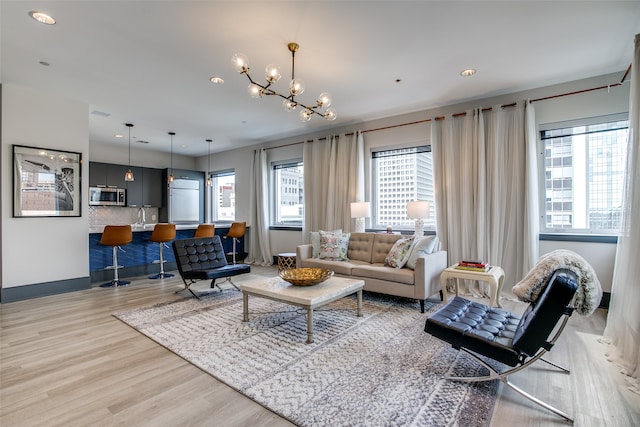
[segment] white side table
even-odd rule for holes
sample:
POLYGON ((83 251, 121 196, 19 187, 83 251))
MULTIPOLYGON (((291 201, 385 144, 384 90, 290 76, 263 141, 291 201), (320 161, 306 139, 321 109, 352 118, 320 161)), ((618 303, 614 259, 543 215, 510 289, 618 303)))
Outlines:
POLYGON ((500 307, 500 296, 502 289, 505 275, 503 269, 498 266, 493 266, 486 272, 463 270, 454 268, 459 264, 455 264, 442 271, 440 278, 444 302, 448 302, 447 288, 446 290, 447 279, 455 279, 455 294, 458 295, 459 279, 467 279, 485 282, 489 284, 491 293, 490 300, 490 305, 500 307))

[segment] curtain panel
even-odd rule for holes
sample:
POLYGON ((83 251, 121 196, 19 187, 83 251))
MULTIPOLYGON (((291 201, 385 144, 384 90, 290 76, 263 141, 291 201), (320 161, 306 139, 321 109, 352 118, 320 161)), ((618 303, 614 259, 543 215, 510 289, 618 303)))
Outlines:
MULTIPOLYGON (((481 259, 502 267, 505 271, 506 291, 523 277, 535 263, 538 257, 537 242, 538 228, 538 191, 535 122, 534 108, 530 103, 522 101, 515 107, 494 106, 488 113, 479 109, 467 111, 465 115, 435 121, 431 127, 431 142, 434 159, 438 235, 448 253, 448 263, 452 264, 464 258, 481 259)), ((480 289, 466 289, 479 296, 488 294, 482 284, 480 289)))
POLYGON ((326 140, 318 139, 305 143, 303 149, 304 175, 304 206, 303 239, 304 243, 309 243, 309 231, 341 229, 346 232, 353 230, 355 226, 350 214, 350 203, 356 201, 364 201, 364 143, 362 133, 358 131, 351 135, 329 136, 326 140))
POLYGON ((640 225, 637 214, 640 210, 640 50, 640 33, 635 38, 635 44, 631 76, 628 141, 627 146, 627 161, 623 193, 621 230, 619 234, 612 285, 611 299, 604 336, 604 340, 614 345, 606 356, 623 369, 629 389, 640 394, 640 315, 638 315, 638 305, 640 301, 640 282, 637 271, 638 255, 640 251, 640 225))
POLYGON ((269 170, 266 150, 262 149, 256 149, 253 154, 252 163, 252 176, 250 190, 250 229, 249 234, 250 238, 251 250, 248 261, 254 264, 263 265, 271 265, 273 262, 269 241, 269 190, 268 186, 269 180, 269 170))

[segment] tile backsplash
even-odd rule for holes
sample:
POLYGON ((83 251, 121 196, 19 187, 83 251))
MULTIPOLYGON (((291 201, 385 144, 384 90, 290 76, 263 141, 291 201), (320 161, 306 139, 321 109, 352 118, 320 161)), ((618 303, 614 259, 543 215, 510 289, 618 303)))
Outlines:
POLYGON ((135 207, 119 207, 97 206, 89 206, 89 227, 97 227, 107 225, 117 225, 134 224, 141 221, 139 214, 140 210, 143 209, 146 217, 146 223, 158 223, 158 208, 152 207, 141 208, 135 207))

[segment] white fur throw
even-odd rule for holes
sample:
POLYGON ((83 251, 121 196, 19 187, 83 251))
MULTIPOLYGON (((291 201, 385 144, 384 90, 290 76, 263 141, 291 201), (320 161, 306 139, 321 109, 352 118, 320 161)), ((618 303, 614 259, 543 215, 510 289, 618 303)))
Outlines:
POLYGON ((557 269, 568 269, 576 274, 578 281, 578 286, 575 304, 576 311, 582 315, 590 315, 599 305, 602 295, 601 285, 591 265, 579 255, 569 250, 556 250, 541 256, 536 264, 519 283, 514 286, 512 291, 522 302, 534 302, 544 290, 550 278, 557 269))

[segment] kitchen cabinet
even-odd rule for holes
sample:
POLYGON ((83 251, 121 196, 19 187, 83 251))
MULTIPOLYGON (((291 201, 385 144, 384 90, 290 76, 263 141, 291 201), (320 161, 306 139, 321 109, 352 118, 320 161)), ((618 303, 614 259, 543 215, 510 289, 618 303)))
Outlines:
POLYGON ((132 166, 131 169, 134 175, 134 181, 128 182, 124 180, 124 175, 129 166, 96 162, 90 162, 89 169, 89 186, 108 186, 127 189, 127 206, 134 207, 140 207, 145 206, 158 207, 162 206, 163 193, 166 189, 165 181, 163 179, 163 169, 148 168, 132 166))
POLYGON ((126 165, 120 165, 95 162, 90 162, 89 167, 89 186, 95 187, 98 186, 107 186, 121 188, 126 188, 125 185, 124 175, 128 168, 126 165))

